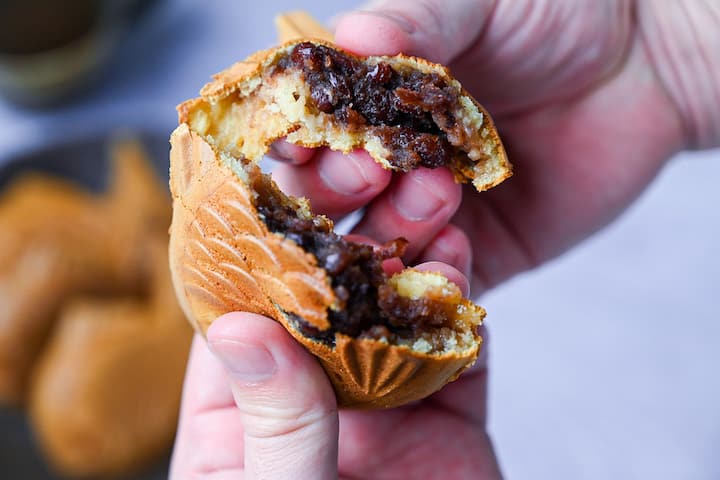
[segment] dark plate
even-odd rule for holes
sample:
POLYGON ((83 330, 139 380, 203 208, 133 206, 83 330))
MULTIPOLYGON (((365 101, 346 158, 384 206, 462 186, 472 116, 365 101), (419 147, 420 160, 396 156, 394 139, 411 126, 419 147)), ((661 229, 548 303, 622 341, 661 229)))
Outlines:
MULTIPOLYGON (((0 188, 4 188, 14 177, 23 172, 34 171, 46 172, 72 181, 96 192, 104 190, 108 177, 108 143, 114 134, 102 134, 65 141, 22 153, 5 160, 0 167, 0 188)), ((51 480, 61 478, 51 473, 35 443, 31 430, 22 411, 18 410, 0 408, 0 478, 7 480, 51 480)), ((124 131, 123 135, 132 134, 141 140, 151 157, 159 175, 167 180, 169 146, 167 133, 146 131, 142 132, 124 131)), ((142 473, 128 478, 140 480, 158 480, 167 478, 167 458, 142 473)))
POLYGON ((96 192, 102 191, 107 184, 109 165, 108 146, 114 135, 119 136, 132 136, 140 139, 150 156, 159 176, 164 179, 168 178, 169 158, 168 160, 169 149, 168 134, 145 132, 137 132, 130 130, 118 130, 109 134, 104 134, 62 142, 24 153, 18 154, 0 166, 0 188, 2 188, 17 175, 29 171, 40 171, 64 178, 96 192))

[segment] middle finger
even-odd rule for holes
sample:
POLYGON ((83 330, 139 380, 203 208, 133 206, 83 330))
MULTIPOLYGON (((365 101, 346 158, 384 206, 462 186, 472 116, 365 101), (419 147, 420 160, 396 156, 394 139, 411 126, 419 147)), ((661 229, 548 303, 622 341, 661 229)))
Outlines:
POLYGON ((303 196, 310 199, 314 213, 324 214, 332 218, 339 218, 366 205, 389 185, 392 176, 391 172, 382 168, 364 150, 356 150, 347 155, 327 149, 320 149, 313 160, 300 165, 280 164, 273 173, 273 178, 286 193, 295 196, 303 196))
POLYGON ((444 168, 434 169, 420 168, 399 176, 368 208, 365 215, 353 232, 384 242, 400 237, 406 238, 410 243, 403 258, 406 262, 412 261, 433 239, 445 227, 460 205, 461 197, 461 186, 455 183, 452 173, 444 168))

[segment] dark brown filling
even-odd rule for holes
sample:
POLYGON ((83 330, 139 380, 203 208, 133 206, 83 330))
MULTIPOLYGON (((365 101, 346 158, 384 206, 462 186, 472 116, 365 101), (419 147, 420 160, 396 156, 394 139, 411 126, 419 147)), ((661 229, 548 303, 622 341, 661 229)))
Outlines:
POLYGON ((335 116, 340 123, 356 130, 362 127, 371 128, 391 153, 390 162, 402 171, 408 171, 419 166, 433 168, 449 164, 458 150, 449 143, 445 131, 457 127, 453 111, 458 108, 458 95, 439 74, 414 71, 397 71, 385 62, 370 65, 356 58, 325 46, 305 42, 295 46, 290 54, 280 59, 277 65, 279 72, 292 67, 300 69, 311 92, 311 97, 318 110, 335 116))
POLYGON ((398 239, 380 248, 348 241, 333 232, 331 226, 324 217, 315 216, 311 219, 300 218, 290 200, 278 190, 269 178, 258 171, 250 171, 251 188, 256 192, 255 207, 270 231, 282 234, 316 257, 319 266, 327 271, 332 280, 332 287, 340 304, 340 310, 328 309, 328 317, 332 328, 321 332, 296 315, 291 315, 304 335, 330 344, 334 343, 335 331, 352 337, 387 338, 392 341, 402 338, 414 338, 424 331, 439 328, 452 317, 452 312, 445 306, 422 299, 413 300, 399 296, 392 288, 386 285, 387 277, 381 265, 384 260, 402 255, 407 242, 403 239, 398 239))

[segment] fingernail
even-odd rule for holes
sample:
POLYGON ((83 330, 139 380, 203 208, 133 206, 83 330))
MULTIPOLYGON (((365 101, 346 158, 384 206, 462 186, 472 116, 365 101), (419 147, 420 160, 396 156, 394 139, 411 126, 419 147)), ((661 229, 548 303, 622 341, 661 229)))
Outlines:
POLYGON ((434 248, 437 249, 439 257, 442 262, 454 266, 469 279, 472 273, 472 259, 469 255, 461 265, 462 256, 459 251, 455 248, 456 243, 446 236, 442 234, 434 243, 434 248))
POLYGON ((322 157, 318 169, 318 174, 328 188, 341 195, 355 195, 360 193, 367 189, 370 185, 361 161, 351 153, 343 159, 338 158, 335 154, 329 154, 322 157))
MULTIPOLYGON (((453 266, 457 265, 458 260, 459 256, 458 252, 452 249, 442 238, 434 242, 434 248, 438 250, 439 257, 442 262, 453 266)), ((436 259, 431 259, 432 262, 436 259)), ((462 273, 466 273, 464 270, 462 273)))
POLYGON ((262 345, 235 340, 213 340, 209 345, 214 354, 219 358, 232 378, 238 381, 246 383, 254 383, 263 381, 269 379, 275 372, 277 368, 276 362, 269 350, 262 345))
POLYGON ((392 195, 391 200, 397 211, 405 218, 412 221, 421 221, 429 219, 441 209, 444 203, 443 199, 437 196, 430 186, 423 181, 422 177, 416 176, 404 176, 392 195))
POLYGON ((311 149, 307 149, 303 147, 289 144, 283 140, 272 143, 270 148, 271 152, 271 155, 277 159, 282 160, 291 164, 298 164, 302 163, 312 155, 311 149))
POLYGON ((378 11, 368 10, 362 10, 355 13, 375 16, 386 19, 394 23, 401 29, 406 33, 411 34, 415 32, 415 26, 406 18, 399 13, 389 10, 378 11))
POLYGON ((292 161, 292 158, 286 145, 282 142, 278 142, 271 144, 270 149, 272 156, 276 157, 276 158, 288 161, 292 161))

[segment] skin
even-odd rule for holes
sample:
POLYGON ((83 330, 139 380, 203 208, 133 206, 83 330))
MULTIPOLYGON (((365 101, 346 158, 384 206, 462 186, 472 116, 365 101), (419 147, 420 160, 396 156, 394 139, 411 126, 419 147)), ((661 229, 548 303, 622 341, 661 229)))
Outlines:
MULTIPOLYGON (((288 193, 310 197, 315 210, 337 218, 365 206, 364 216, 353 232, 382 242, 402 235, 411 241, 405 263, 444 262, 425 264, 424 269, 442 269, 467 292, 469 278, 476 294, 561 253, 611 221, 636 198, 673 154, 685 148, 720 145, 720 121, 710 99, 720 99, 720 67, 711 52, 720 50, 720 11, 710 0, 664 3, 656 0, 494 1, 399 0, 372 3, 364 10, 337 19, 336 43, 359 54, 413 53, 449 65, 455 75, 492 113, 517 173, 508 181, 483 195, 455 184, 447 171, 423 169, 395 177, 359 151, 347 156, 326 150, 310 150, 283 143, 274 146, 274 155, 286 162, 273 175, 288 193)), ((208 347, 196 339, 189 366, 171 478, 315 478, 455 478, 494 479, 502 477, 486 430, 487 347, 473 369, 428 399, 392 411, 338 411, 332 389, 317 362, 274 321, 253 314, 233 313, 217 319, 208 332, 208 347)))

